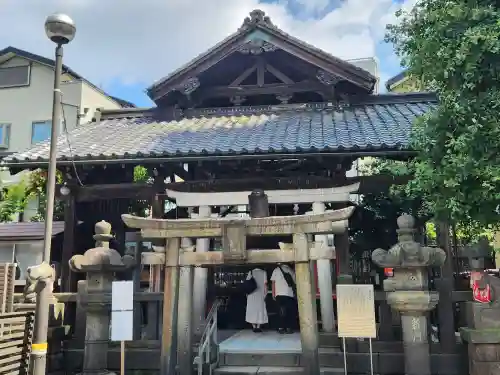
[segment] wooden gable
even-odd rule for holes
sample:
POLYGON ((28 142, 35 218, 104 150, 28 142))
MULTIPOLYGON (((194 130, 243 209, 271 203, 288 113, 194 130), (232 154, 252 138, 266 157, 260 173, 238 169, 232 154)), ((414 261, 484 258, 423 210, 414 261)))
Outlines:
POLYGON ((263 11, 255 10, 244 21, 240 29, 206 52, 153 85, 148 90, 149 95, 159 106, 176 104, 186 107, 213 106, 223 106, 229 103, 240 105, 272 104, 274 100, 286 104, 291 100, 298 102, 332 100, 337 92, 351 94, 370 94, 378 80, 368 72, 301 41, 285 33, 273 24, 263 11))

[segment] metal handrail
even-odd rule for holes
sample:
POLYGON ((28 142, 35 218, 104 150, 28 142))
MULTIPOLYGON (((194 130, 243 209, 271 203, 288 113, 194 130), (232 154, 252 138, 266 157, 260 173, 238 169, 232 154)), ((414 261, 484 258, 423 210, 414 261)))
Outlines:
MULTIPOLYGON (((223 301, 220 299, 216 299, 213 304, 207 316, 204 327, 203 332, 201 336, 199 345, 197 358, 195 359, 195 363, 197 366, 197 375, 203 375, 203 364, 211 364, 211 346, 212 342, 217 344, 217 320, 218 310, 221 305, 223 301)), ((220 361, 219 360, 219 355, 217 350, 217 358, 216 362, 220 361)))

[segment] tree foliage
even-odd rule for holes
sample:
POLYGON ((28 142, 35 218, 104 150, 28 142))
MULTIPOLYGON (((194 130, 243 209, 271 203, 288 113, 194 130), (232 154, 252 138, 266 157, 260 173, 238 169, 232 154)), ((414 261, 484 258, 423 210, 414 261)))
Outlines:
POLYGON ((4 189, 1 194, 0 211, 0 222, 9 222, 15 220, 17 214, 23 212, 26 206, 27 202, 26 188, 27 184, 24 180, 17 184, 11 185, 4 189))
MULTIPOLYGON (((150 210, 150 202, 146 200, 135 200, 131 202, 129 210, 131 214, 142 217, 148 217, 150 210)), ((152 183, 153 179, 148 169, 143 166, 139 165, 134 168, 133 181, 136 183, 152 183)))
POLYGON ((409 73, 422 81, 424 85, 437 93, 439 103, 436 109, 421 117, 415 125, 412 137, 412 146, 419 154, 407 164, 407 169, 414 177, 404 190, 408 196, 417 197, 428 204, 428 208, 440 219, 449 219, 462 224, 464 229, 476 231, 498 226, 500 216, 498 210, 500 199, 500 128, 499 124, 500 94, 500 12, 496 1, 478 0, 421 0, 408 12, 398 12, 398 24, 389 25, 386 40, 394 44, 396 52, 401 58, 409 73))
MULTIPOLYGON (((0 204, 0 222, 9 222, 16 219, 16 215, 20 214, 24 211, 31 200, 38 198, 39 204, 37 208, 37 212, 31 219, 31 221, 44 221, 45 217, 46 197, 46 171, 38 170, 32 172, 18 183, 9 186, 3 189, 0 204)), ((63 220, 63 206, 61 202, 56 201, 54 209, 54 220, 63 220)), ((62 175, 58 172, 56 176, 56 183, 62 183, 62 175)))

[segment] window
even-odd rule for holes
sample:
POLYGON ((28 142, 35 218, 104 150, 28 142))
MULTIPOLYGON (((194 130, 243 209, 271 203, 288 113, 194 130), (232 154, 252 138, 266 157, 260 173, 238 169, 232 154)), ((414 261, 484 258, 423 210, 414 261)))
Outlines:
POLYGON ((38 121, 32 123, 32 136, 31 143, 33 144, 41 142, 50 139, 51 131, 51 121, 38 121))
POLYGON ((30 65, 24 66, 18 66, 14 67, 0 68, 0 88, 16 87, 23 86, 28 86, 30 83, 30 65))
POLYGON ((0 123, 0 148, 4 149, 9 147, 10 135, 10 124, 6 123, 0 123))

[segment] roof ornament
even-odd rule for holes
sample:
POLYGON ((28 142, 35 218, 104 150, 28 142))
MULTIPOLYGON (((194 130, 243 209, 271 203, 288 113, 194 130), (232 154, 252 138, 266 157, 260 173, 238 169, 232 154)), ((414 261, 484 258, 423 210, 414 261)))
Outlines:
POLYGON ((189 95, 195 91, 196 91, 196 89, 200 87, 200 82, 198 78, 196 77, 191 77, 184 81, 181 85, 181 90, 185 95, 189 95))
POLYGON ((327 86, 331 86, 334 85, 340 81, 341 80, 337 77, 321 69, 317 71, 316 78, 323 84, 327 86))
POLYGON ((278 50, 278 47, 272 44, 261 39, 255 39, 243 44, 239 47, 238 51, 243 54, 247 54, 258 55, 262 53, 268 52, 272 52, 278 50))
POLYGON ((270 17, 265 15, 265 12, 259 9, 254 9, 256 10, 251 11, 248 17, 245 18, 242 25, 239 30, 239 31, 246 30, 252 27, 253 26, 260 25, 272 28, 276 28, 275 27, 270 18, 270 17))

